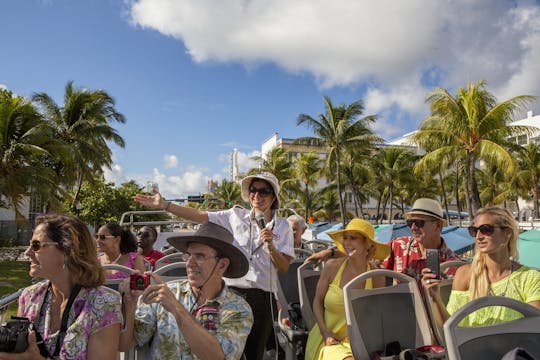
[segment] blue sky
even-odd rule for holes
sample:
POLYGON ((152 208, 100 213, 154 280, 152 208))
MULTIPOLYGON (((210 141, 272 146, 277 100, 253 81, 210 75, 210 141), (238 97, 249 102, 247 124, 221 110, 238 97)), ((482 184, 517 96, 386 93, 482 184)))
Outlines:
MULTIPOLYGON (((2 0, 0 4, 0 86, 28 98, 35 92, 46 92, 61 104, 65 85, 71 79, 77 87, 106 90, 116 101, 117 109, 127 117, 127 124, 113 124, 126 141, 125 149, 114 148, 114 167, 106 172, 107 179, 118 183, 132 179, 142 184, 155 180, 165 196, 175 197, 204 191, 208 179, 218 180, 228 176, 228 160, 233 147, 239 150, 241 171, 255 164, 248 159, 258 153, 262 142, 276 132, 287 139, 311 134, 307 128, 296 126, 296 117, 303 112, 315 116, 323 111, 322 97, 328 94, 336 104, 363 99, 366 108, 365 115, 377 114, 379 118, 372 128, 383 138, 390 140, 415 129, 428 110, 424 102, 427 93, 440 86, 453 91, 471 81, 487 80, 489 89, 501 100, 521 94, 540 95, 540 5, 538 1, 466 0, 441 1, 425 0, 396 1, 320 0, 87 0, 2 0)), ((531 107, 536 115, 540 110, 538 102, 531 107)))

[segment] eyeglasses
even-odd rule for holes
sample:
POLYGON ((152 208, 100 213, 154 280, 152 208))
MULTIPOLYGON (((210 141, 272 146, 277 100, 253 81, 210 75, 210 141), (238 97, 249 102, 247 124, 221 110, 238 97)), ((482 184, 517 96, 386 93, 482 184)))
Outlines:
POLYGON ((96 239, 105 240, 107 238, 113 238, 117 236, 112 235, 96 234, 95 237, 96 239))
POLYGON ((142 232, 144 231, 140 231, 136 233, 136 236, 142 238, 148 238, 150 235, 150 233, 146 231, 142 232))
POLYGON ((481 234, 487 236, 491 236, 494 232, 496 227, 497 228, 504 228, 504 226, 499 226, 487 224, 483 224, 478 227, 472 225, 468 227, 468 229, 470 236, 475 237, 476 237, 478 230, 481 234))
POLYGON ((269 188, 262 188, 250 187, 249 190, 250 193, 253 194, 257 193, 262 196, 265 197, 270 195, 273 194, 273 190, 269 188))
POLYGON ((424 227, 426 222, 432 222, 437 220, 419 219, 408 219, 407 218, 406 223, 409 228, 411 228, 413 224, 418 228, 422 228, 424 227))
POLYGON ((36 240, 32 240, 30 244, 31 245, 29 245, 33 252, 37 252, 41 250, 42 247, 50 245, 53 246, 59 246, 59 244, 55 242, 47 241, 39 242, 41 241, 36 240))
POLYGON ((199 253, 195 254, 184 253, 184 254, 183 258, 185 262, 187 262, 191 259, 198 263, 201 263, 209 259, 214 259, 212 258, 219 259, 219 257, 217 256, 208 256, 199 253))

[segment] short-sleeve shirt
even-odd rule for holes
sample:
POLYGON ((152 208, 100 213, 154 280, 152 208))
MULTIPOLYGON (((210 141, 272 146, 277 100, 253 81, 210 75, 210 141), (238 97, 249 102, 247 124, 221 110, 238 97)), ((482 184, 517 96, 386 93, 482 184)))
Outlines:
MULTIPOLYGON (((115 324, 121 324, 123 320, 121 313, 121 301, 119 293, 104 286, 94 288, 81 288, 69 312, 68 327, 57 359, 78 359, 82 360, 87 358, 87 350, 89 337, 95 334, 105 327, 115 324)), ((51 333, 49 329, 50 321, 50 304, 52 291, 48 291, 49 281, 43 281, 24 289, 19 299, 19 310, 20 316, 29 318, 34 323, 43 339, 50 354, 54 354, 58 333, 60 332, 51 333)))
MULTIPOLYGON (((406 274, 416 279, 420 283, 422 277, 421 270, 426 267, 427 260, 422 257, 418 243, 413 237, 404 236, 393 239, 388 244, 391 248, 391 252, 388 258, 384 260, 383 267, 387 269, 406 274)), ((447 248, 445 241, 441 237, 441 244, 438 249, 439 253, 439 261, 442 263, 451 260, 456 260, 460 258, 448 247, 447 248)), ((455 268, 449 268, 445 275, 453 275, 455 272, 455 268)))
MULTIPOLYGON (((227 210, 208 213, 209 221, 227 228, 234 235, 234 240, 233 244, 243 252, 249 261, 249 271, 244 277, 236 279, 224 278, 228 286, 233 286, 241 288, 257 288, 269 292, 277 292, 277 269, 273 264, 267 248, 263 243, 260 237, 260 229, 255 219, 252 211, 241 208, 232 208, 227 210)), ((274 235, 273 242, 273 246, 280 252, 293 258, 295 258, 293 233, 287 220, 274 215, 273 220, 266 224, 266 228, 271 230, 274 235)))
POLYGON ((155 249, 152 249, 152 251, 146 255, 144 255, 144 259, 148 261, 153 269, 154 265, 155 267, 155 262, 159 259, 165 256, 165 253, 159 251, 155 249))
MULTIPOLYGON (((540 301, 540 272, 526 266, 522 266, 507 277, 500 280, 490 285, 490 289, 493 294, 500 296, 504 296, 528 303, 535 301, 540 301)), ((459 326, 473 326, 492 325, 517 319, 523 317, 520 313, 514 310, 500 306, 492 306, 479 309, 466 317, 460 322, 459 326)), ((470 301, 469 290, 462 291, 452 290, 450 296, 447 306, 447 310, 451 316, 459 309, 470 301)))
MULTIPOLYGON (((192 313, 200 324, 216 337, 224 352, 226 359, 239 359, 242 355, 245 343, 253 322, 252 310, 244 299, 232 291, 224 284, 221 292, 214 300, 209 300, 201 306, 196 307, 196 299, 187 280, 170 281, 167 284, 178 300, 188 311, 192 309, 192 313)), ((161 304, 145 304, 140 302, 135 315, 134 334, 137 343, 140 347, 152 340, 150 344, 149 358, 156 359, 196 359, 182 333, 179 329, 174 315, 163 308, 161 304)))

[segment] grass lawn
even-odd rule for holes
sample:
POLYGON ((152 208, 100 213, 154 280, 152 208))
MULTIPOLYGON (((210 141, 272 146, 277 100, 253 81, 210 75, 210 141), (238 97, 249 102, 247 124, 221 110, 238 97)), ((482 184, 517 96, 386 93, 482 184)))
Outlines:
MULTIPOLYGON (((23 261, 4 261, 0 263, 0 298, 15 292, 19 289, 28 286, 32 283, 32 278, 28 275, 29 267, 29 262, 23 261)), ((16 315, 17 302, 10 304, 5 320, 9 319, 11 315, 16 315)))

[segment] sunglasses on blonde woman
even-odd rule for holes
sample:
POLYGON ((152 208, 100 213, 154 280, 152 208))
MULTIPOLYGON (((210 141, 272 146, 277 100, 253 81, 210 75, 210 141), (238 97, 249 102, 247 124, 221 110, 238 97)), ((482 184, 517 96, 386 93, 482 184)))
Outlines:
POLYGON ((38 252, 40 251, 42 247, 47 246, 58 246, 59 244, 55 242, 47 241, 45 241, 41 242, 37 240, 32 240, 29 246, 33 250, 31 251, 38 252))
POLYGON ((483 224, 478 227, 474 226, 469 226, 468 229, 469 233, 471 237, 476 237, 478 230, 483 235, 487 236, 491 236, 494 232, 496 228, 504 228, 503 226, 499 226, 487 224, 483 224))

